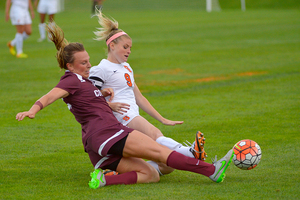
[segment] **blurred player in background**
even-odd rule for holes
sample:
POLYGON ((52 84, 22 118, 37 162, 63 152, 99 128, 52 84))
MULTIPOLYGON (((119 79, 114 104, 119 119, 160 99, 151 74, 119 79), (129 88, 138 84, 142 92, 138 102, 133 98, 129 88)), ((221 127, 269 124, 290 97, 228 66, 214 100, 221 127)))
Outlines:
POLYGON ((31 0, 7 0, 6 3, 5 14, 6 20, 7 22, 10 18, 12 24, 16 27, 17 32, 14 39, 11 41, 9 41, 7 45, 9 49, 10 53, 18 58, 27 58, 28 56, 27 54, 23 53, 23 42, 30 36, 32 32, 32 26, 31 28, 32 21, 30 17, 34 18, 34 12, 31 0), (31 12, 31 16, 28 10, 29 8, 31 12))
POLYGON ((92 14, 95 14, 96 10, 102 10, 102 6, 104 5, 102 5, 104 0, 92 0, 92 14))
MULTIPOLYGON (((108 54, 107 59, 103 59, 98 66, 91 67, 89 80, 92 80, 99 89, 112 88, 115 94, 113 99, 109 104, 112 108, 117 119, 124 125, 144 133, 160 144, 168 147, 169 149, 174 150, 184 155, 202 160, 205 160, 206 156, 204 149, 205 140, 203 135, 199 130, 196 135, 195 142, 190 146, 184 146, 171 138, 164 136, 161 131, 149 122, 143 117, 139 115, 139 107, 152 117, 165 125, 171 125, 182 124, 184 121, 174 121, 164 118, 150 103, 142 94, 135 83, 132 69, 127 62, 128 57, 131 52, 132 40, 127 34, 118 28, 118 22, 107 18, 99 11, 97 13, 99 24, 103 27, 98 29, 100 31, 95 32, 96 40, 105 40, 108 47, 108 54)), ((155 167, 160 174, 166 174, 171 172, 172 170, 162 165, 149 161, 150 164, 155 167)))
POLYGON ((54 20, 54 16, 58 11, 58 1, 60 0, 35 0, 35 7, 37 7, 37 10, 40 15, 40 19, 39 28, 40 37, 37 42, 41 42, 46 39, 46 32, 45 28, 46 24, 45 25, 46 15, 48 15, 49 19, 49 24, 51 27, 51 24, 54 20))

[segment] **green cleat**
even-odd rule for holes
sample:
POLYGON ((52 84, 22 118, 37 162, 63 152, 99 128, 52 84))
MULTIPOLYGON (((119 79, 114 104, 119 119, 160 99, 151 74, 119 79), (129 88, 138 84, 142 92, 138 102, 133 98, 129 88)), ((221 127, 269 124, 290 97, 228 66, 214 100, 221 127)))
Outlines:
POLYGON ((230 164, 232 160, 234 153, 232 149, 223 157, 223 158, 217 161, 217 158, 213 163, 214 167, 215 165, 215 171, 213 175, 209 176, 210 179, 218 183, 223 182, 224 179, 226 175, 225 176, 225 172, 227 168, 230 164))
POLYGON ((95 171, 90 174, 91 178, 91 181, 89 181, 89 187, 93 189, 98 189, 96 188, 102 187, 106 185, 106 182, 104 174, 98 169, 95 170, 95 171))

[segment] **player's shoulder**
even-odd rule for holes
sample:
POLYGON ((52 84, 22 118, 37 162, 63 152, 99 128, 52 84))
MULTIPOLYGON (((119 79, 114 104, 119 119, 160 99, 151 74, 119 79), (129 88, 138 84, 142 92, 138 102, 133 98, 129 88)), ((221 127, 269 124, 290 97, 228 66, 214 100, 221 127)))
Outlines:
POLYGON ((111 69, 113 65, 108 60, 104 59, 102 59, 100 63, 97 65, 92 67, 90 71, 95 72, 100 70, 103 71, 110 71, 110 69, 111 69))
POLYGON ((61 78, 61 80, 68 79, 72 81, 85 82, 86 82, 87 79, 83 78, 81 75, 71 72, 68 70, 67 69, 65 73, 61 78))
POLYGON ((61 80, 73 78, 75 77, 75 74, 70 72, 69 70, 66 70, 65 73, 61 78, 61 80))

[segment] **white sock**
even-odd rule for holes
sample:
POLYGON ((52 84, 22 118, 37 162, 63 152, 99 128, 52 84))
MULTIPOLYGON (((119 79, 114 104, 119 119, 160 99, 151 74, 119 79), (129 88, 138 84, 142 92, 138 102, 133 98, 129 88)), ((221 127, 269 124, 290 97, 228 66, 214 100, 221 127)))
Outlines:
POLYGON ((161 176, 163 175, 159 169, 159 167, 157 163, 153 161, 149 160, 151 161, 147 161, 147 163, 154 167, 158 172, 161 176))
POLYGON ((16 45, 16 40, 18 32, 17 34, 16 32, 15 38, 11 41, 11 45, 14 46, 16 45))
POLYGON ((46 35, 45 37, 45 25, 47 24, 43 23, 40 23, 39 25, 39 29, 40 37, 41 39, 45 39, 46 35))
POLYGON ((16 46, 17 54, 19 54, 23 53, 23 34, 19 33, 17 33, 15 38, 16 46))
POLYGON ((27 39, 27 38, 30 36, 25 33, 27 32, 23 32, 22 37, 23 35, 23 41, 27 39))
POLYGON ((189 157, 193 157, 194 159, 194 157, 191 151, 190 152, 190 147, 183 146, 181 143, 179 143, 176 141, 170 138, 164 136, 160 136, 162 137, 157 138, 156 142, 160 144, 169 148, 170 149, 180 153, 184 155, 189 157))
POLYGON ((175 151, 189 157, 194 158, 195 158, 193 154, 190 150, 190 147, 188 147, 181 145, 183 146, 179 146, 174 149, 174 151, 175 151))

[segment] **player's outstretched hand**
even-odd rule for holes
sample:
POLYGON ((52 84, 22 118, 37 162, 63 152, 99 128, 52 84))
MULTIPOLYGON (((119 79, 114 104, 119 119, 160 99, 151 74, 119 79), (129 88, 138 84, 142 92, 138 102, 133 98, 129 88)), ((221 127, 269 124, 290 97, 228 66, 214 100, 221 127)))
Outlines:
POLYGON ((165 119, 161 122, 165 125, 171 125, 169 126, 179 125, 183 123, 185 121, 174 121, 166 119, 165 119))
POLYGON ((26 117, 30 117, 28 118, 33 119, 35 116, 35 114, 31 112, 27 111, 23 112, 21 112, 16 115, 16 119, 19 121, 21 121, 26 117))

